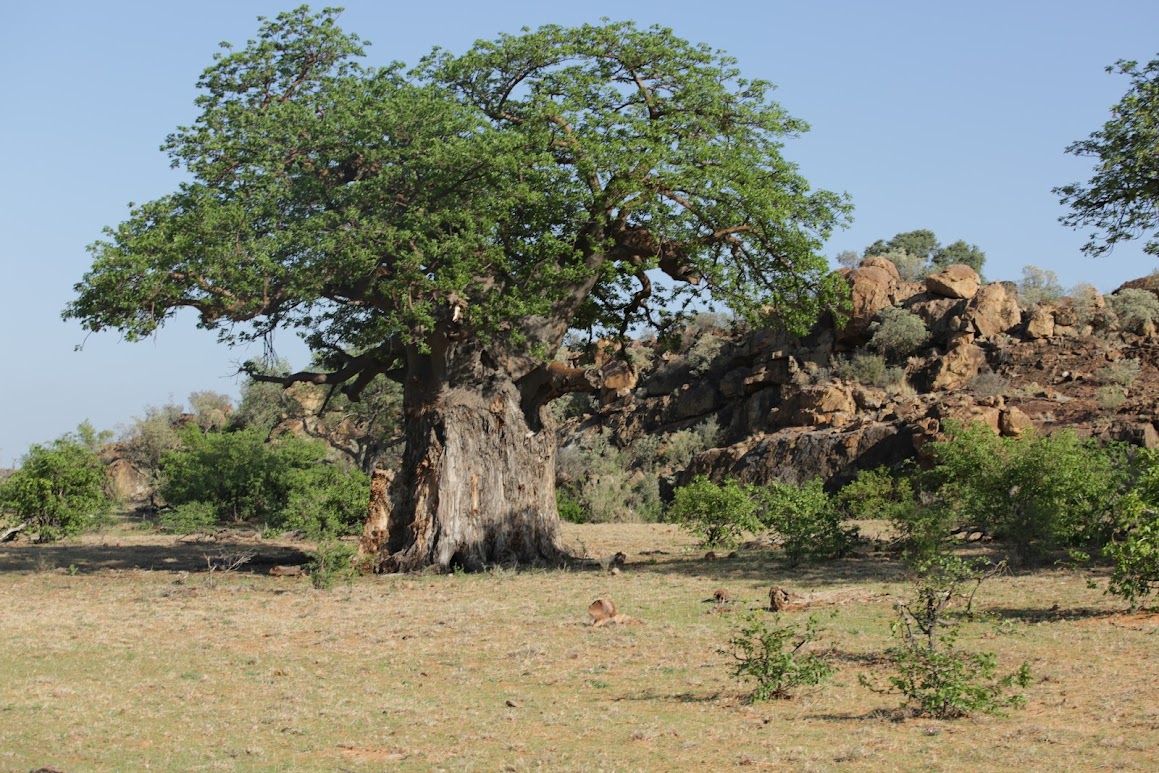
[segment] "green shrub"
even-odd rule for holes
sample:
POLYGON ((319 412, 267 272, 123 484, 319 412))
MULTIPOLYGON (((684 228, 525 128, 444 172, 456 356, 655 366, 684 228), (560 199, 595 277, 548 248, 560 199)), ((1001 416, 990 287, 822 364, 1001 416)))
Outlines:
POLYGON ((273 527, 301 529, 315 536, 348 532, 364 520, 370 480, 358 470, 340 468, 326 461, 327 450, 323 443, 289 436, 267 443, 263 433, 256 428, 227 433, 205 433, 193 425, 183 435, 184 447, 166 454, 162 466, 161 496, 174 507, 200 501, 212 505, 219 520, 264 523, 273 527))
POLYGON ((50 541, 78 533, 101 522, 110 510, 111 502, 107 495, 104 468, 97 451, 101 438, 86 421, 75 433, 68 433, 46 445, 33 445, 22 459, 19 468, 0 483, 0 512, 10 514, 36 532, 38 541, 50 541))
POLYGON ((556 496, 559 515, 563 521, 573 523, 586 523, 588 519, 586 512, 578 499, 569 488, 561 486, 557 488, 556 496))
POLYGON ((1014 688, 1026 688, 1030 682, 1029 665, 1024 662, 1014 673, 997 677, 997 661, 992 653, 962 651, 955 646, 961 619, 950 617, 950 606, 964 597, 963 588, 972 584, 974 588, 1002 567, 988 571, 960 560, 944 558, 926 566, 916 585, 915 596, 911 601, 897 604, 898 617, 892 632, 901 642, 888 652, 894 672, 888 679, 889 688, 879 688, 863 675, 861 682, 878 692, 902 694, 904 700, 902 708, 916 715, 945 719, 955 719, 977 713, 1002 715, 1005 709, 1024 706, 1024 697, 1014 688))
POLYGON ((904 381, 905 376, 904 369, 896 367, 888 367, 883 356, 861 352, 854 354, 850 359, 838 359, 835 364, 838 375, 844 379, 871 386, 883 388, 896 385, 904 381))
POLYGON ((739 630, 729 641, 729 649, 722 650, 722 654, 729 654, 735 659, 734 676, 739 679, 755 681, 755 686, 749 697, 752 702, 791 698, 798 687, 819 684, 831 675, 834 670, 824 655, 802 651, 818 639, 818 633, 814 617, 809 619, 803 632, 796 626, 775 624, 770 628, 757 614, 749 614, 739 630))
POLYGON ((782 547, 791 565, 796 566, 804 557, 821 558, 836 558, 847 554, 857 540, 858 531, 855 526, 850 528, 842 526, 842 516, 823 487, 823 481, 818 477, 801 486, 779 483, 773 483, 753 489, 752 493, 756 500, 758 516, 763 523, 777 533, 782 542, 782 547))
POLYGON ((935 499, 924 501, 915 482, 916 478, 905 474, 896 475, 885 467, 860 472, 856 478, 839 492, 837 499, 841 507, 853 518, 889 520, 893 527, 904 559, 912 565, 921 565, 945 553, 951 545, 950 532, 954 518, 954 512, 935 499))
POLYGON ((1125 599, 1134 609, 1152 592, 1159 589, 1159 450, 1140 451, 1136 462, 1138 476, 1133 489, 1121 501, 1114 520, 1111 537, 1104 549, 1104 554, 1113 561, 1114 567, 1107 592, 1125 599))
POLYGON ((1098 388, 1095 394, 1095 401, 1099 408, 1106 411, 1116 411, 1126 403, 1127 396, 1122 387, 1109 385, 1098 388))
POLYGON ((1098 370, 1095 375, 1103 384, 1124 387, 1130 387, 1138 378, 1141 372, 1141 362, 1136 358, 1129 358, 1120 360, 1098 370))
POLYGON ((710 418, 689 429, 681 430, 665 435, 663 441, 664 446, 660 454, 660 458, 665 466, 675 469, 684 469, 696 455, 705 450, 715 447, 719 434, 719 426, 715 418, 710 418))
POLYGON ((982 373, 970 380, 967 387, 977 397, 982 398, 1004 396, 1008 395, 1010 384, 1009 380, 993 372, 982 373))
POLYGON ((321 590, 329 590, 338 582, 351 583, 356 573, 354 564, 355 546, 332 539, 327 539, 318 543, 316 550, 311 553, 311 560, 308 565, 311 581, 314 588, 321 590))
POLYGON ((1056 273, 1049 270, 1045 270, 1033 265, 1027 265, 1022 270, 1023 278, 1018 284, 1018 300, 1025 306, 1054 303, 1062 297, 1064 292, 1056 273))
POLYGON ((160 527, 165 531, 176 534, 183 535, 210 531, 218 522, 216 507, 207 502, 194 501, 186 503, 161 511, 158 517, 160 527))
POLYGON ((755 514, 755 504, 745 490, 733 480, 728 480, 719 485, 704 476, 697 476, 693 481, 677 490, 668 512, 669 518, 700 538, 704 547, 734 547, 743 533, 758 530, 761 525, 755 514))
POLYGON ((1159 320, 1159 298, 1147 290, 1128 288, 1106 296, 1107 306, 1115 321, 1121 329, 1136 333, 1142 333, 1147 326, 1155 325, 1159 320))
POLYGON ((1001 438, 982 423, 965 427, 947 423, 948 440, 932 444, 930 450, 936 466, 929 475, 945 506, 953 509, 960 520, 976 523, 1002 539, 1010 540, 1022 561, 1030 561, 1046 549, 1081 544, 1096 544, 1105 536, 1109 517, 1126 480, 1125 466, 1116 463, 1113 453, 1090 441, 1080 441, 1073 432, 1063 431, 1048 435, 1033 434, 1022 438, 1001 438))
POLYGON ((930 335, 925 323, 917 314, 899 307, 888 307, 880 313, 878 319, 870 328, 871 335, 870 346, 888 358, 896 359, 905 357, 916 351, 929 340, 930 335))

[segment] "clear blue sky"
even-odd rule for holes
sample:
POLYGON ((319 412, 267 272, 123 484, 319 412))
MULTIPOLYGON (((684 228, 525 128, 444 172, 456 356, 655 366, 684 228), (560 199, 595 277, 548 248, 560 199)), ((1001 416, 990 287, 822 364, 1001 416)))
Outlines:
MULTIPOLYGON (((458 52, 475 40, 546 23, 575 24, 606 17, 670 26, 681 36, 721 48, 738 58, 744 74, 778 83, 777 99, 793 114, 810 122, 814 130, 785 149, 814 185, 851 194, 855 207, 853 227, 834 236, 825 252, 831 256, 910 229, 932 228, 944 243, 961 238, 986 250, 989 279, 1018 279, 1026 263, 1056 271, 1065 286, 1087 281, 1106 291, 1155 267, 1137 246, 1122 247, 1098 263, 1078 253, 1084 237, 1056 223, 1062 211, 1051 187, 1089 177, 1089 165, 1063 153, 1064 146, 1098 128, 1127 85, 1102 69, 1120 58, 1148 60, 1159 54, 1159 4, 1153 0, 1090 2, 1058 0, 952 3, 833 0, 807 3, 778 0, 519 2, 379 2, 348 0, 342 26, 371 41, 370 62, 413 61, 436 45, 458 52)), ((257 31, 256 17, 275 15, 293 4, 247 0, 9 3, 0 30, 0 70, 6 74, 0 135, 3 162, 0 189, 0 363, 0 466, 12 465, 32 442, 48 441, 89 418, 99 429, 120 429, 148 405, 182 401, 197 389, 236 393, 235 363, 254 354, 228 350, 182 315, 147 343, 127 344, 113 332, 86 338, 77 324, 58 317, 90 260, 84 247, 127 215, 127 205, 169 193, 180 179, 158 147, 171 130, 194 119, 195 82, 222 40, 242 43, 257 31)), ((287 336, 278 347, 301 366, 304 352, 287 336)))

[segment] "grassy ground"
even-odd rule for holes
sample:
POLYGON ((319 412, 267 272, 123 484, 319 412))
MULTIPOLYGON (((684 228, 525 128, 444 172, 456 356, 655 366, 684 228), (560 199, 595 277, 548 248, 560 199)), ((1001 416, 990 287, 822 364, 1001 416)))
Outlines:
MULTIPOLYGON (((568 526, 568 543, 594 557, 623 550, 629 562, 618 576, 592 570, 361 578, 330 591, 314 591, 309 580, 207 570, 206 555, 255 548, 255 564, 293 560, 301 545, 251 540, 238 545, 186 544, 144 532, 114 532, 56 546, 0 545, 0 770, 249 770, 353 771, 408 770, 715 770, 741 767, 774 770, 1150 771, 1159 769, 1159 614, 1127 614, 1121 603, 1088 586, 1089 572, 1048 569, 1002 577, 983 586, 976 603, 991 619, 966 625, 961 645, 995 652, 1006 671, 1028 659, 1034 676, 1026 708, 1006 718, 979 717, 951 722, 897 717, 898 698, 876 694, 857 684, 888 645, 893 602, 908 592, 898 565, 877 554, 790 569, 771 551, 744 551, 735 559, 708 561, 677 529, 661 525, 568 526), (835 679, 793 700, 749 705, 719 652, 741 622, 737 613, 720 613, 709 600, 717 588, 728 589, 741 609, 763 607, 771 584, 835 602, 815 609, 839 666, 835 679), (586 607, 603 595, 640 624, 594 628, 586 625, 586 607)), ((783 614, 783 619, 802 622, 808 611, 783 614)))

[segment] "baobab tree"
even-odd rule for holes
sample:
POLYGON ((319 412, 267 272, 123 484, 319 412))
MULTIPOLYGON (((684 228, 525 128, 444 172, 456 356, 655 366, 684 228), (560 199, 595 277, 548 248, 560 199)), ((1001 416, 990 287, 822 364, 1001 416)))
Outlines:
POLYGON ((687 293, 705 293, 741 315, 800 331, 841 299, 842 286, 818 252, 826 237, 849 216, 845 196, 814 190, 781 154, 781 141, 808 129, 769 98, 770 83, 741 79, 733 59, 660 28, 640 29, 631 23, 542 28, 477 44, 461 56, 437 50, 410 69, 366 66, 360 38, 339 30, 334 9, 314 14, 304 7, 263 22, 256 41, 219 53, 199 81, 199 118, 171 134, 164 148, 190 178, 172 194, 133 208, 128 219, 91 247, 94 262, 65 313, 92 331, 115 329, 131 340, 150 335, 178 309, 188 307, 227 344, 257 340, 281 328, 298 331, 316 354, 317 368, 274 377, 254 361, 246 367, 258 379, 331 385, 353 399, 380 373, 402 383, 406 445, 400 471, 376 487, 381 494, 362 544, 393 569, 553 561, 560 556, 554 480, 555 438, 549 403, 564 394, 605 388, 617 367, 582 370, 552 362, 567 332, 578 327, 613 337, 650 322, 687 293))

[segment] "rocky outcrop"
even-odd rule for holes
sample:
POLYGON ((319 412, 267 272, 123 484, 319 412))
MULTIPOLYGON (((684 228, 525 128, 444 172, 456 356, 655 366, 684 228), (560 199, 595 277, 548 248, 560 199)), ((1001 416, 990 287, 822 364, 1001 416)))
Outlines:
MULTIPOLYGON (((690 367, 688 353, 698 339, 687 340, 683 350, 654 358, 655 366, 641 375, 639 384, 625 401, 563 429, 564 444, 577 442, 586 433, 604 433, 616 447, 629 448, 652 435, 663 439, 715 421, 719 447, 706 449, 681 466, 658 470, 669 488, 700 473, 719 479, 729 476, 756 483, 775 479, 800 482, 819 476, 836 486, 861 470, 923 456, 930 443, 941 438, 947 422, 980 422, 1007 438, 1071 428, 1083 436, 1122 440, 1146 447, 1159 446, 1159 414, 1149 396, 1159 392, 1159 342, 1116 327, 1113 316, 1100 312, 1105 302, 1095 292, 1023 310, 1010 283, 983 284, 969 266, 953 266, 921 283, 901 281, 890 261, 873 257, 846 273, 853 301, 850 321, 840 330, 824 320, 804 339, 765 329, 723 336, 701 371, 690 367), (930 334, 922 349, 901 360, 884 363, 887 379, 879 384, 853 382, 843 369, 853 355, 875 353, 866 346, 884 308, 903 307, 920 317, 930 334), (1127 357, 1141 362, 1139 381, 1128 388, 1124 404, 1111 408, 1100 395, 1107 364, 1127 357)), ((1150 283, 1128 283, 1131 287, 1150 288, 1150 283)))

